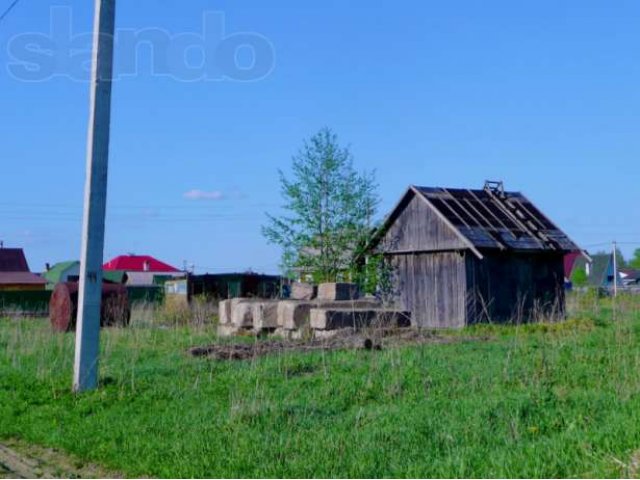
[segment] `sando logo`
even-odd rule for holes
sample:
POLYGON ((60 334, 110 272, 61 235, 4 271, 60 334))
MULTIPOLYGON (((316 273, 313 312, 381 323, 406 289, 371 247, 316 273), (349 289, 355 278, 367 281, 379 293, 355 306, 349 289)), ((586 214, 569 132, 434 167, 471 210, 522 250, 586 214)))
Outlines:
MULTIPOLYGON (((201 32, 185 32, 174 34, 161 28, 117 29, 115 36, 114 80, 145 74, 167 77, 183 82, 210 81, 258 81, 270 75, 275 67, 275 47, 264 35, 254 32, 226 33, 225 13, 214 11, 204 12, 201 32), (149 55, 151 62, 146 61, 149 55)), ((92 33, 74 33, 72 27, 72 7, 58 6, 50 9, 50 29, 49 33, 35 32, 25 32, 12 37, 7 45, 10 61, 7 65, 8 73, 17 80, 32 82, 43 82, 60 76, 75 81, 88 81, 90 77, 92 33)))

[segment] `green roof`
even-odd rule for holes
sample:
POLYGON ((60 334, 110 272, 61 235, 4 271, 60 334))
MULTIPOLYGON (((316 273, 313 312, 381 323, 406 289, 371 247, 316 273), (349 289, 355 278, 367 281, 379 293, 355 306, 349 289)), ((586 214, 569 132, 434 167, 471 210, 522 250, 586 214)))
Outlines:
POLYGON ((80 263, 79 261, 67 261, 65 262, 61 262, 56 264, 47 271, 43 273, 43 277, 47 280, 48 283, 54 284, 59 283, 62 276, 68 268, 72 268, 80 263))
POLYGON ((120 284, 124 284, 126 279, 126 272, 118 270, 103 270, 103 280, 112 283, 120 284))
MULTIPOLYGON (((69 261, 65 262, 61 262, 56 264, 43 274, 43 277, 47 280, 48 284, 56 284, 60 282, 62 277, 67 270, 74 267, 80 263, 79 261, 69 261)), ((109 271, 103 270, 103 278, 106 282, 119 284, 123 284, 126 279, 126 272, 122 271, 109 271)))

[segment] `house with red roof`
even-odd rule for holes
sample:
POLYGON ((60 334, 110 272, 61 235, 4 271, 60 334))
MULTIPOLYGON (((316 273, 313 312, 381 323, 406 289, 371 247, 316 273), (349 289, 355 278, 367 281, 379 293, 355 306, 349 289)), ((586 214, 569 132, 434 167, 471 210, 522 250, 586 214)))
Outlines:
POLYGON ((122 255, 112 259, 103 265, 103 270, 115 270, 131 272, 146 272, 169 273, 179 273, 180 270, 149 255, 122 255))
POLYGON ((151 286, 156 285, 159 279, 164 280, 175 277, 182 276, 184 273, 178 269, 149 255, 122 255, 114 258, 103 265, 104 271, 116 271, 125 272, 127 280, 125 284, 133 286, 151 286))

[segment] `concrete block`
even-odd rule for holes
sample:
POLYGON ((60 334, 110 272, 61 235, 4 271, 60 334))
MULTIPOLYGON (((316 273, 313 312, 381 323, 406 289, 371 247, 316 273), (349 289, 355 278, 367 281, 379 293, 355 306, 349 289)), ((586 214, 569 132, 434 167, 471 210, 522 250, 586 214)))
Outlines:
POLYGON ((302 328, 309 325, 310 311, 314 308, 333 308, 350 310, 351 309, 376 309, 382 306, 378 300, 374 299, 368 299, 364 300, 338 301, 323 301, 319 300, 313 301, 297 301, 287 300, 278 302, 277 315, 277 319, 278 326, 288 330, 293 330, 302 328))
POLYGON ((219 324, 224 325, 231 324, 231 300, 227 299, 219 302, 219 324))
POLYGON ((291 300, 305 300, 307 301, 312 300, 316 297, 317 293, 317 287, 311 284, 298 282, 296 282, 291 285, 291 300))
POLYGON ((354 300, 359 298, 359 289, 356 284, 346 283, 324 283, 319 285, 317 298, 318 300, 335 301, 339 301, 354 300))
POLYGON ((308 323, 310 310, 316 306, 314 302, 290 301, 282 301, 278 302, 277 311, 277 322, 279 326, 286 330, 293 330, 304 327, 308 323))
POLYGON ((398 327, 410 327, 410 313, 383 309, 339 309, 315 308, 310 311, 310 324, 313 329, 320 330, 333 330, 345 328, 352 328, 356 330, 368 327, 393 328, 398 327))
POLYGON ((372 323, 376 315, 374 310, 357 310, 353 309, 345 310, 340 310, 321 308, 311 309, 310 316, 310 324, 313 329, 320 330, 334 330, 340 328, 358 328, 359 326, 368 325, 372 323))
POLYGON ((237 298, 230 299, 231 309, 235 308, 235 306, 241 303, 251 303, 261 301, 265 301, 258 298, 241 297, 237 298))
POLYGON ((278 302, 274 301, 268 302, 257 302, 252 304, 253 312, 252 311, 253 319, 253 326, 255 330, 274 329, 278 327, 278 302))
POLYGON ((253 306, 254 302, 236 302, 234 306, 232 301, 231 314, 231 321, 232 325, 238 328, 249 328, 253 327, 253 306))
POLYGON ((314 302, 315 308, 340 309, 344 310, 361 309, 377 309, 382 308, 382 303, 373 297, 368 299, 361 299, 340 301, 317 300, 314 302))

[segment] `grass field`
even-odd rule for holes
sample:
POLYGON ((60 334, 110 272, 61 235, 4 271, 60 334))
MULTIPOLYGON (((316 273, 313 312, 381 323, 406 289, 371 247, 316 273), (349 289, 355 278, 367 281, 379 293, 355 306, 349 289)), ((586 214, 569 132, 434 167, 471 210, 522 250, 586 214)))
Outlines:
POLYGON ((573 312, 567 323, 518 326, 484 326, 447 334, 461 341, 374 351, 351 351, 280 354, 251 361, 229 362, 192 358, 184 352, 190 346, 215 342, 212 326, 161 328, 151 325, 135 325, 129 329, 103 332, 101 374, 104 386, 99 391, 77 397, 70 393, 74 338, 70 335, 52 335, 45 320, 0 320, 0 440, 12 438, 67 451, 76 457, 131 476, 188 477, 610 477, 638 475, 640 459, 640 301, 622 298, 614 306, 607 300, 573 299, 573 312), (464 342, 466 336, 483 338, 464 342))

